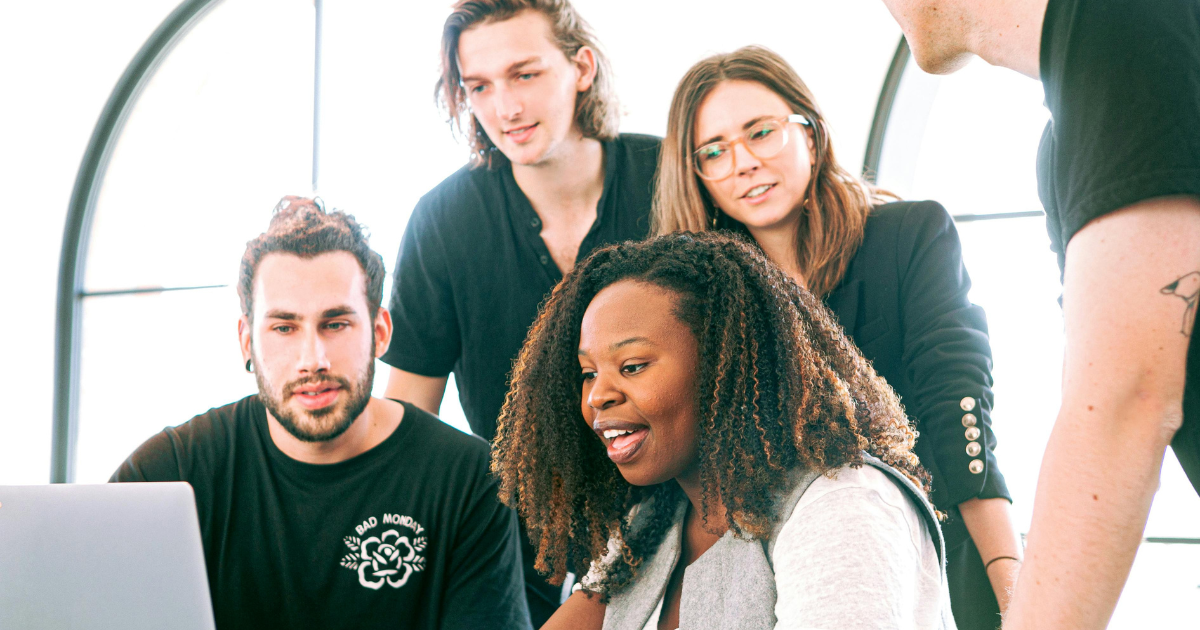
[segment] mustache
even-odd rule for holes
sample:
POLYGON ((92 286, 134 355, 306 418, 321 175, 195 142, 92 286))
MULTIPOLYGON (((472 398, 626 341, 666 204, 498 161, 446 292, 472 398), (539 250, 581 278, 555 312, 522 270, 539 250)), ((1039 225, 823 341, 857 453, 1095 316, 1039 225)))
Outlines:
POLYGON ((308 385, 336 384, 339 387, 348 391, 352 391, 352 385, 349 380, 339 375, 327 374, 319 374, 302 377, 289 382, 284 385, 282 392, 284 398, 292 396, 297 388, 308 385))

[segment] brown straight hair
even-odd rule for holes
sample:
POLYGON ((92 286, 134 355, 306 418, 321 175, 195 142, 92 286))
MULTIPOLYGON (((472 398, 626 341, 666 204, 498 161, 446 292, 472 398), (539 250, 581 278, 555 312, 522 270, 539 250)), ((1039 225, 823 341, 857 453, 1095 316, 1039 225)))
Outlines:
POLYGON ((747 46, 730 53, 711 56, 694 65, 684 76, 676 89, 670 108, 667 133, 662 145, 652 217, 652 234, 659 235, 676 231, 700 232, 717 227, 731 227, 740 231, 746 229, 718 208, 691 168, 691 156, 695 149, 694 122, 699 107, 715 87, 726 81, 746 81, 758 83, 773 91, 791 107, 794 113, 804 115, 809 121, 814 146, 813 168, 796 237, 798 263, 809 291, 822 298, 839 283, 862 241, 866 219, 873 206, 895 196, 853 176, 839 165, 835 157, 827 126, 811 92, 792 67, 778 54, 764 47, 747 46))
POLYGON ((460 35, 474 26, 507 20, 525 11, 537 11, 549 21, 554 42, 567 58, 571 59, 584 46, 591 48, 596 59, 596 75, 590 88, 576 96, 575 121, 584 137, 605 140, 615 139, 618 131, 619 107, 612 80, 611 66, 589 25, 567 0, 458 0, 444 25, 441 45, 440 76, 435 87, 435 99, 446 115, 451 127, 466 137, 471 146, 471 167, 482 165, 492 166, 494 158, 503 157, 469 110, 467 95, 462 84, 457 54, 460 35))

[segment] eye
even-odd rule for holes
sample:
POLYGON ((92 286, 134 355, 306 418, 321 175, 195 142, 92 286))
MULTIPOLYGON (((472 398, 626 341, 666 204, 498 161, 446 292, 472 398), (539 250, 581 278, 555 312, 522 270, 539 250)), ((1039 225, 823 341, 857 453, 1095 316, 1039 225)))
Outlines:
POLYGON ((593 380, 596 375, 595 371, 588 370, 584 370, 581 374, 582 380, 587 381, 593 380))
POLYGON ((484 90, 485 86, 481 84, 473 86, 468 88, 471 94, 479 94, 484 90))
POLYGON ((622 372, 630 375, 639 373, 645 369, 648 364, 646 363, 638 363, 636 364, 629 364, 622 367, 622 372))
POLYGON ((523 81, 527 81, 537 76, 537 73, 524 73, 519 75, 518 74, 518 78, 523 81))
POLYGON ((764 125, 750 130, 747 137, 751 140, 760 140, 766 138, 777 130, 771 125, 764 125))
POLYGON ((715 143, 700 148, 697 152, 700 160, 705 161, 711 161, 719 159, 726 153, 725 148, 719 144, 715 143))
POLYGON ((338 331, 346 328, 350 325, 346 322, 328 322, 325 327, 330 330, 338 331))
POLYGON ((283 334, 287 334, 292 332, 296 329, 293 325, 281 324, 273 327, 272 328, 273 331, 283 334))

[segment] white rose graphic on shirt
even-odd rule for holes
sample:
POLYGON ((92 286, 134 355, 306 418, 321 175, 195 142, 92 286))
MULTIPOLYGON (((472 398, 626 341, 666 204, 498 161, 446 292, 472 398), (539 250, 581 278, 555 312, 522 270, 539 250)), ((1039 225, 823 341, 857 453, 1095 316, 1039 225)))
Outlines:
POLYGON ((425 559, 420 553, 424 550, 427 543, 425 536, 421 536, 411 539, 395 529, 390 529, 377 536, 371 536, 362 541, 350 535, 343 540, 352 552, 341 559, 341 566, 357 571, 360 585, 373 590, 381 589, 385 584, 393 588, 399 588, 406 584, 411 575, 424 569, 425 559))

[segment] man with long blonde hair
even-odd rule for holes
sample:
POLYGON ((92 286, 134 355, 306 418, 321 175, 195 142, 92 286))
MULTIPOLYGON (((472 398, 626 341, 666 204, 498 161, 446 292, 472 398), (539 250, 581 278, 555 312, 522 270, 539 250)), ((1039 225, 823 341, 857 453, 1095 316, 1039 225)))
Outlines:
MULTIPOLYGON (((416 206, 406 230, 396 268, 390 307, 397 338, 383 358, 392 368, 386 395, 413 402, 435 414, 438 410, 452 370, 467 419, 476 434, 491 440, 507 388, 507 375, 543 298, 576 262, 601 245, 646 236, 659 139, 617 132, 618 112, 610 67, 589 26, 567 0, 459 0, 444 24, 437 95, 451 125, 460 131, 471 147, 470 163, 426 194, 416 206)), ((534 625, 539 626, 561 602, 561 588, 549 586, 532 568, 531 546, 526 545, 526 576, 534 625)))

